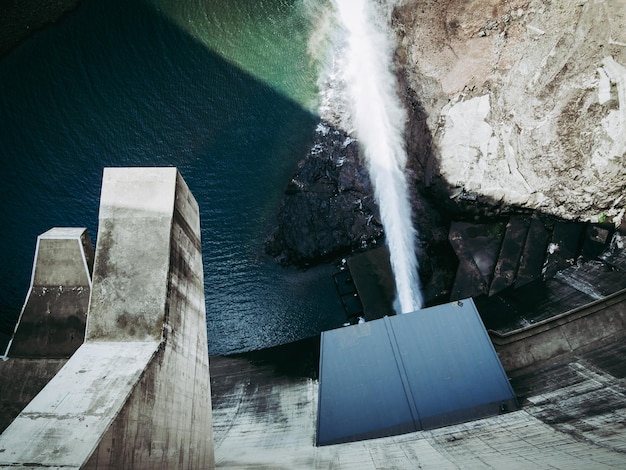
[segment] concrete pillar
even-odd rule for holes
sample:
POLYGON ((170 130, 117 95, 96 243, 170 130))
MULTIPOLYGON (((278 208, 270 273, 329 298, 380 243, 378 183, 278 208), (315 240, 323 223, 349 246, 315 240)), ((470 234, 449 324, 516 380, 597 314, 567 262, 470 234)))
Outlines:
POLYGON ((102 192, 93 289, 86 336, 88 342, 121 342, 159 340, 163 345, 147 369, 143 378, 122 412, 91 457, 85 468, 209 468, 214 466, 209 372, 199 214, 198 205, 176 168, 105 168, 102 192))
POLYGON ((91 285, 91 277, 94 255, 93 248, 86 229, 82 228, 53 228, 37 238, 36 250, 30 287, 12 338, 7 348, 6 356, 18 358, 62 358, 71 356, 84 341, 85 330, 91 285))

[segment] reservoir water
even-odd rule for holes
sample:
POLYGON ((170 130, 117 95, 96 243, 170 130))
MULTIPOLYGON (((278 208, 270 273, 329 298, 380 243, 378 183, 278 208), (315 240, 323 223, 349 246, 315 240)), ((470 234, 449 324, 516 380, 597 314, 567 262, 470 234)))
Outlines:
POLYGON ((250 350, 300 339, 342 324, 343 311, 332 282, 332 265, 301 271, 281 268, 263 253, 263 241, 271 229, 285 185, 309 147, 316 124, 316 71, 306 48, 312 22, 305 0, 220 1, 128 0, 83 0, 78 8, 59 23, 42 30, 0 60, 0 221, 0 326, 5 333, 12 329, 27 292, 37 236, 54 226, 86 226, 95 244, 102 169, 107 166, 177 166, 200 204, 210 354, 222 354, 250 350))

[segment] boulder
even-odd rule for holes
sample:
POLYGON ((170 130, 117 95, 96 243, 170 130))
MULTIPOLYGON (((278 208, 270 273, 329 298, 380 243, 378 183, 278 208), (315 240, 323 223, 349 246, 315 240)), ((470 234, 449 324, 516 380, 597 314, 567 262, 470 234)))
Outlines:
POLYGON ((342 131, 322 120, 315 131, 314 144, 299 165, 297 171, 285 189, 285 194, 277 218, 277 225, 274 231, 267 239, 265 245, 266 252, 277 259, 282 265, 308 266, 357 250, 375 246, 382 241, 383 231, 377 205, 374 199, 372 186, 365 166, 360 156, 358 142, 342 131))

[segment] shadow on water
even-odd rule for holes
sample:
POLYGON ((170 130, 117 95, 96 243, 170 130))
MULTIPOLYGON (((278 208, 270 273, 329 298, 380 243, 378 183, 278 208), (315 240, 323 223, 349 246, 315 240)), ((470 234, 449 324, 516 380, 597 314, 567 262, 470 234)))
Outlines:
POLYGON ((251 352, 235 355, 229 357, 243 359, 252 364, 271 370, 274 375, 278 376, 294 378, 300 378, 304 377, 308 378, 317 379, 319 374, 320 336, 319 335, 291 343, 251 352))
POLYGON ((340 308, 329 273, 284 271, 263 255, 263 240, 271 227, 284 188, 301 157, 306 153, 318 118, 205 47, 140 1, 85 1, 60 23, 36 33, 0 61, 0 159, 3 168, 0 189, 0 218, 5 224, 0 233, 0 330, 10 335, 28 288, 36 237, 53 226, 86 226, 95 244, 101 175, 104 166, 177 166, 199 203, 201 212, 207 310, 211 354, 222 354, 277 344, 311 336, 342 321, 340 308))

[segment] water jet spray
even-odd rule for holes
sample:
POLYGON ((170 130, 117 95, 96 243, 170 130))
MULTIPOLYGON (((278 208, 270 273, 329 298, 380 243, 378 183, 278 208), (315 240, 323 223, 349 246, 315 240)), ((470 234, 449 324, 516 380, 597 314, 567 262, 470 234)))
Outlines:
POLYGON ((396 92, 396 80, 392 70, 392 56, 393 50, 386 21, 371 0, 333 0, 343 34, 341 38, 344 57, 340 65, 351 122, 363 150, 379 206, 390 254, 390 260, 395 279, 397 296, 396 303, 398 313, 408 313, 422 308, 423 302, 419 284, 418 265, 415 249, 416 232, 412 224, 411 210, 406 179, 404 173, 407 158, 404 142, 405 111, 396 92))

